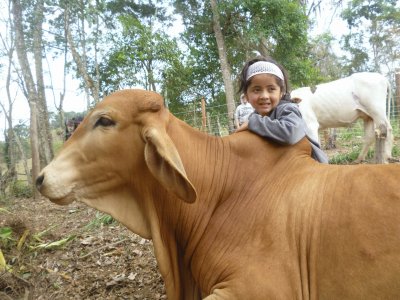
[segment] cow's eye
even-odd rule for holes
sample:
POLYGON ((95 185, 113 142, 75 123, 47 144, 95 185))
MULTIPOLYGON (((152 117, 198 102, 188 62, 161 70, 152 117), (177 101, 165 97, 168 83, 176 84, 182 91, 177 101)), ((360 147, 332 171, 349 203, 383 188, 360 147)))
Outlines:
POLYGON ((95 127, 100 126, 105 127, 114 126, 115 124, 115 122, 111 119, 103 116, 99 118, 95 124, 95 127))

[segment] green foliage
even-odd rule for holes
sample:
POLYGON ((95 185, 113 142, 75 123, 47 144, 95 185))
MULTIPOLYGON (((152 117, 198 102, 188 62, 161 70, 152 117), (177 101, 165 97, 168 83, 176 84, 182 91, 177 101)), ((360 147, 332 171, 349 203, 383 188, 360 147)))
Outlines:
MULTIPOLYGON (((270 55, 285 66, 289 73, 292 84, 299 86, 319 80, 319 74, 310 58, 309 47, 307 36, 308 21, 303 8, 298 1, 282 0, 269 0, 235 1, 218 1, 218 7, 227 56, 234 82, 246 61, 256 56, 256 52, 265 55, 270 55)), ((176 12, 182 16, 185 29, 182 35, 182 39, 188 49, 188 56, 185 62, 188 73, 182 72, 184 85, 181 93, 179 103, 188 103, 204 97, 209 105, 219 107, 219 101, 226 102, 219 57, 213 27, 213 17, 209 2, 183 1, 173 1, 176 12)), ((220 114, 225 107, 221 106, 221 111, 213 114, 220 114)), ((173 69, 168 71, 173 74, 173 69)))
POLYGON ((16 180, 11 184, 10 189, 11 195, 18 198, 29 198, 33 197, 33 193, 32 188, 26 181, 18 180, 16 180))
POLYGON ((13 228, 5 226, 7 227, 0 227, 0 245, 2 246, 1 248, 7 247, 8 244, 11 240, 12 242, 12 229, 13 228))
POLYGON ((86 225, 86 228, 90 230, 90 229, 97 228, 101 226, 111 225, 116 223, 115 219, 111 216, 110 215, 99 212, 96 212, 96 215, 94 219, 86 225))
POLYGON ((379 72, 381 65, 392 66, 393 61, 398 60, 400 56, 400 46, 398 42, 400 38, 400 8, 398 0, 381 0, 377 1, 361 0, 353 0, 348 3, 347 8, 342 12, 342 17, 347 23, 350 30, 349 34, 345 36, 343 41, 344 49, 348 51, 350 55, 348 69, 349 74, 355 72, 365 70, 375 71, 379 72))
MULTIPOLYGON (((342 153, 336 155, 331 158, 330 157, 329 163, 332 164, 352 164, 357 159, 360 152, 360 148, 358 147, 354 147, 350 152, 342 153)), ((369 150, 367 154, 366 159, 369 160, 373 159, 374 155, 374 151, 373 150, 369 150)))
POLYGON ((101 72, 100 82, 101 90, 106 94, 114 90, 122 88, 126 86, 143 86, 145 89, 157 91, 162 82, 162 70, 167 69, 171 66, 177 65, 181 58, 181 54, 176 40, 170 37, 161 30, 156 30, 152 24, 146 25, 138 19, 129 15, 125 15, 118 18, 123 29, 121 35, 111 36, 110 40, 114 46, 109 49, 106 59, 100 66, 101 72))
POLYGON ((69 242, 73 241, 76 237, 75 235, 68 235, 68 236, 59 240, 55 241, 42 243, 34 245, 30 245, 30 247, 32 250, 41 249, 49 250, 53 249, 57 249, 65 247, 69 242))
MULTIPOLYGON (((219 56, 213 26, 213 17, 209 1, 147 1, 101 0, 92 2, 73 0, 63 2, 46 2, 45 13, 53 39, 46 41, 56 57, 67 47, 64 34, 66 17, 79 54, 87 53, 85 64, 94 79, 99 78, 100 90, 103 96, 119 89, 137 86, 162 93, 170 111, 198 128, 201 123, 200 99, 204 98, 211 118, 219 121, 222 125, 228 121, 225 95, 219 56), (172 19, 171 13, 182 18, 184 29, 182 35, 173 39, 170 34, 172 19), (172 13, 171 6, 175 9, 172 13)), ((236 78, 246 61, 258 53, 272 56, 288 70, 290 81, 293 87, 307 86, 336 79, 355 71, 376 70, 378 64, 394 64, 399 58, 399 34, 400 14, 398 1, 392 0, 369 1, 365 0, 350 0, 342 16, 347 22, 351 31, 342 41, 343 48, 350 54, 347 60, 336 56, 332 49, 333 37, 327 33, 309 41, 308 33, 310 21, 306 12, 306 4, 311 1, 283 0, 232 0, 228 1, 217 1, 221 27, 233 80, 236 84, 236 78), (371 53, 375 55, 372 60, 371 53)), ((24 1, 24 22, 30 34, 34 15, 34 4, 24 1)), ((23 124, 18 124, 15 129, 29 154, 29 129, 23 124)), ((60 116, 53 114, 51 118, 53 128, 60 128, 60 116)), ((65 112, 65 118, 72 118, 77 113, 65 112)), ((62 144, 58 142, 54 146, 57 150, 62 144)), ((3 149, 7 153, 7 142, 3 149)), ((78 78, 82 75, 77 72, 78 78)))
MULTIPOLYGON (((342 65, 345 63, 343 58, 337 56, 333 48, 333 44, 335 40, 331 33, 323 33, 310 40, 310 58, 313 63, 314 69, 314 74, 310 76, 310 82, 306 85, 316 85, 323 82, 329 82, 345 76, 342 69, 342 65)), ((304 85, 296 86, 297 87, 301 87, 304 85)))
POLYGON ((329 160, 329 163, 332 164, 350 164, 356 160, 359 154, 359 152, 358 150, 354 150, 352 151, 347 153, 341 154, 336 155, 329 160))
POLYGON ((396 145, 394 145, 392 149, 392 156, 395 157, 400 157, 400 147, 396 145))

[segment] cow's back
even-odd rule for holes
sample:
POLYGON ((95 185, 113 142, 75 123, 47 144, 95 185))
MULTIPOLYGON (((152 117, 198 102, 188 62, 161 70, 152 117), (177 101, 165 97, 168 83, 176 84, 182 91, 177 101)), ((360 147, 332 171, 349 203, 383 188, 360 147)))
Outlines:
POLYGON ((382 75, 378 73, 373 73, 366 72, 362 73, 356 73, 352 75, 355 90, 354 97, 359 104, 362 108, 364 112, 374 119, 377 124, 381 123, 385 123, 386 115, 387 115, 386 106, 388 96, 388 92, 389 84, 387 79, 382 75))
POLYGON ((309 98, 310 104, 318 120, 321 129, 347 126, 354 122, 357 118, 371 118, 378 124, 385 119, 386 113, 386 92, 387 88, 386 79, 381 74, 375 73, 364 72, 362 73, 356 73, 348 77, 337 80, 331 82, 318 85, 316 91, 309 98))
POLYGON ((354 79, 351 77, 341 79, 318 85, 316 91, 310 98, 310 105, 315 113, 319 122, 320 128, 338 127, 345 126, 353 122, 358 118, 358 114, 357 110, 359 106, 358 102, 353 97, 355 89, 354 79))
POLYGON ((400 210, 400 190, 398 186, 398 179, 400 175, 399 167, 395 165, 377 165, 373 166, 359 165, 333 168, 329 172, 331 173, 330 188, 324 190, 324 204, 321 211, 318 245, 315 257, 311 258, 317 270, 315 283, 318 288, 318 298, 323 299, 397 299, 400 294, 400 224, 399 220, 400 210), (353 180, 357 176, 357 181, 353 180))

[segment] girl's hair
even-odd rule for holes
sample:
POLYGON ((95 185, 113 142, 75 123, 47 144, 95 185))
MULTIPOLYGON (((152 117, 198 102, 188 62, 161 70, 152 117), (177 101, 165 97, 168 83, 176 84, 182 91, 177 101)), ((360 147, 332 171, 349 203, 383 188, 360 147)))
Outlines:
POLYGON ((251 65, 259 61, 264 61, 272 63, 279 67, 279 68, 282 72, 285 80, 281 80, 281 79, 275 76, 277 81, 277 83, 281 89, 283 93, 283 95, 281 99, 286 100, 290 100, 290 98, 288 76, 287 72, 283 66, 282 66, 273 59, 270 57, 267 57, 259 56, 247 62, 246 63, 242 70, 240 74, 239 81, 239 89, 238 93, 246 93, 247 89, 250 84, 252 79, 246 80, 248 69, 251 65))

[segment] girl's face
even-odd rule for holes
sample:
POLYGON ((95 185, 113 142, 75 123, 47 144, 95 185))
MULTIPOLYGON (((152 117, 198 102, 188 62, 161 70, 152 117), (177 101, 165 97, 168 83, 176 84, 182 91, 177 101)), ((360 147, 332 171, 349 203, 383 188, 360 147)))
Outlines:
POLYGON ((277 83, 277 80, 275 76, 271 74, 258 74, 253 76, 245 94, 248 101, 259 114, 263 116, 268 116, 271 112, 278 104, 283 95, 280 87, 277 83))

